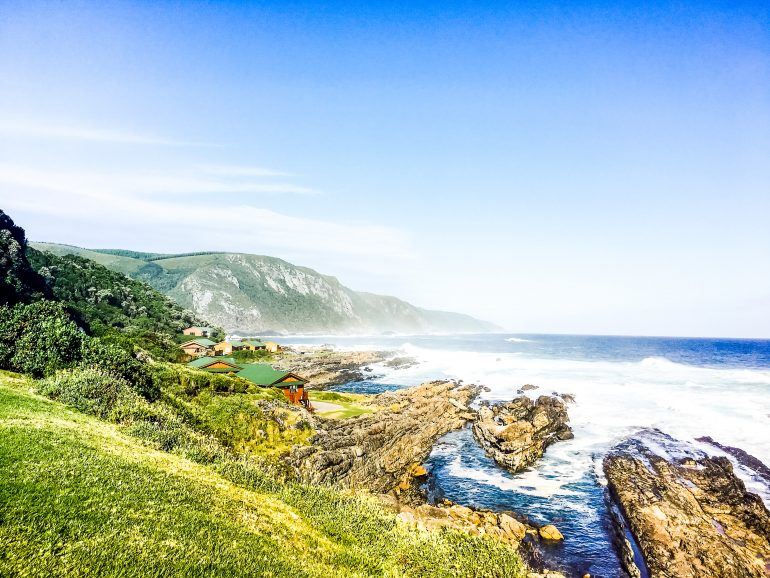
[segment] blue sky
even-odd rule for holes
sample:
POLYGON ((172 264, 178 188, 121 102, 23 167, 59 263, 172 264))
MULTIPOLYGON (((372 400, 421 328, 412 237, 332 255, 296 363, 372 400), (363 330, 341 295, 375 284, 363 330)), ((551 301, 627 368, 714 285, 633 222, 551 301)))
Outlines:
POLYGON ((0 7, 0 203, 34 238, 94 247, 122 247, 157 251, 226 250, 270 254, 332 274, 353 288, 395 294, 424 306, 466 311, 518 331, 687 335, 770 336, 770 3, 587 3, 434 2, 420 3, 45 3, 5 1, 0 7))

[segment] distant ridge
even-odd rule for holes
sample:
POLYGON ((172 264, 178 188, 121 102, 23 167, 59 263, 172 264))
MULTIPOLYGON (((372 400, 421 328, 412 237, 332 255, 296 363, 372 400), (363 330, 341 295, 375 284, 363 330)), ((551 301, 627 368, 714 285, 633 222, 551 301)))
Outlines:
POLYGON ((202 317, 232 333, 280 332, 285 333, 351 333, 392 331, 406 333, 461 332, 483 332, 499 330, 497 326, 463 314, 419 308, 395 297, 351 290, 340 283, 337 279, 274 257, 226 252, 200 252, 177 254, 143 252, 120 249, 87 249, 75 246, 49 243, 30 243, 34 248, 56 254, 76 254, 92 260, 132 278, 144 281, 202 317))

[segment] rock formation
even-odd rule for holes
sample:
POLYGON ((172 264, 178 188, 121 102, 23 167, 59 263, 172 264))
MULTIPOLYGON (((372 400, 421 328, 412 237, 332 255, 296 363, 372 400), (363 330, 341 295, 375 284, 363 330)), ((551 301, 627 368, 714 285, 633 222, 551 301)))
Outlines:
POLYGON ((372 401, 380 408, 374 413, 344 420, 317 420, 318 428, 311 445, 294 448, 287 460, 299 479, 310 484, 338 484, 343 486, 370 490, 377 493, 400 493, 408 491, 413 478, 423 476, 426 472, 420 465, 428 456, 437 439, 450 431, 460 428, 475 416, 467 406, 479 392, 478 386, 460 385, 454 382, 430 382, 414 388, 380 394, 372 401))
POLYGON ((770 573, 770 514, 759 497, 747 491, 742 481, 734 475, 731 462, 726 457, 712 457, 657 430, 645 430, 633 438, 618 445, 605 457, 603 465, 608 484, 608 492, 614 507, 622 560, 632 577, 644 576, 674 578, 766 578, 770 573))
POLYGON ((393 356, 392 352, 378 351, 339 351, 328 349, 313 349, 309 350, 291 351, 281 356, 273 365, 282 370, 294 372, 308 379, 313 389, 324 389, 332 386, 366 379, 372 377, 371 365, 382 362, 393 356))
POLYGON ((513 472, 518 472, 530 466, 543 455, 546 448, 554 442, 573 438, 572 431, 568 424, 568 417, 566 407, 562 400, 553 397, 541 396, 534 402, 526 396, 521 396, 510 402, 494 405, 482 405, 473 426, 475 436, 484 449, 497 463, 513 472))
POLYGON ((378 497, 385 508, 397 514, 398 519, 401 523, 427 531, 435 531, 444 528, 451 528, 471 535, 491 537, 504 542, 517 549, 530 568, 538 568, 527 573, 528 578, 565 578, 561 572, 546 569, 547 565, 539 550, 538 543, 542 540, 548 540, 557 534, 562 536, 555 527, 550 525, 539 527, 532 525, 529 521, 511 511, 499 512, 475 509, 446 501, 437 505, 424 504, 416 506, 405 505, 392 495, 379 495, 378 497))

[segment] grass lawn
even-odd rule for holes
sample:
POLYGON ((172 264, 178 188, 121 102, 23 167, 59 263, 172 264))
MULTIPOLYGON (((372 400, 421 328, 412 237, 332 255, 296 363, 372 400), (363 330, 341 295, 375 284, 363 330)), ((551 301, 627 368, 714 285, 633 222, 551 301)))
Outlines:
POLYGON ((344 419, 370 413, 376 410, 368 404, 367 396, 360 394, 342 394, 334 392, 314 391, 309 391, 308 394, 311 402, 324 402, 320 404, 316 404, 316 413, 324 418, 344 419))
POLYGON ((0 576, 184 576, 353 577, 376 576, 463 577, 524 576, 517 554, 503 544, 447 531, 431 533, 404 528, 366 497, 353 496, 329 489, 274 483, 263 491, 245 489, 208 467, 150 448, 117 427, 32 393, 33 381, 0 371, 0 576))

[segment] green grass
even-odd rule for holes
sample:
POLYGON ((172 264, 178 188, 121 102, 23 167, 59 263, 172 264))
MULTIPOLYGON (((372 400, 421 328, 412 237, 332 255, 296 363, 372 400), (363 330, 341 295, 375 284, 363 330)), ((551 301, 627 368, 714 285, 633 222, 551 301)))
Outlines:
POLYGON ((403 528, 370 499, 329 489, 280 483, 248 461, 227 461, 207 467, 144 445, 120 428, 34 394, 34 381, 0 371, 0 576, 249 576, 282 577, 483 577, 524 575, 517 554, 501 543, 447 531, 431 533, 403 528))
POLYGON ((371 406, 367 405, 368 397, 361 394, 342 394, 335 392, 313 391, 309 391, 309 395, 311 402, 315 401, 326 402, 339 406, 340 409, 326 410, 316 403, 316 413, 323 417, 335 419, 345 419, 374 412, 375 411, 371 406))

